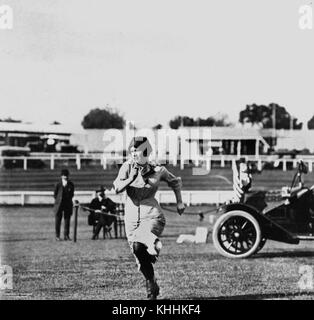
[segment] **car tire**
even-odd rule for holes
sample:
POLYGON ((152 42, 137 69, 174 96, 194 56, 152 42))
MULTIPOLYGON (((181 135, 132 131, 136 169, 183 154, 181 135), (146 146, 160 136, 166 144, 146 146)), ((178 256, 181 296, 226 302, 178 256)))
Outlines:
POLYGON ((212 236, 214 245, 218 252, 222 255, 229 258, 246 258, 252 255, 257 251, 262 239, 261 229, 257 220, 249 213, 242 210, 234 210, 226 213, 219 217, 214 226, 212 236))

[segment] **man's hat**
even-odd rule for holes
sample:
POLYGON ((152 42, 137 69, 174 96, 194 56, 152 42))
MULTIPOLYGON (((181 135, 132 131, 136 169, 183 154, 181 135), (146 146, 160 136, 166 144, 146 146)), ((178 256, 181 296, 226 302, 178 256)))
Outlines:
POLYGON ((69 176, 69 170, 67 169, 62 169, 61 172, 61 176, 69 176))
POLYGON ((104 186, 100 186, 97 190, 96 188, 96 193, 101 192, 105 193, 106 188, 105 190, 104 186))

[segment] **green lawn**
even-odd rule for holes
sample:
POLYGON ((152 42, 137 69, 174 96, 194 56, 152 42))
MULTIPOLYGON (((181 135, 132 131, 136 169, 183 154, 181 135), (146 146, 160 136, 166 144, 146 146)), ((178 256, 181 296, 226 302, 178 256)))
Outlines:
MULTIPOLYGON (((77 242, 54 242, 54 218, 50 207, 0 207, 0 234, 2 264, 13 266, 14 278, 14 289, 2 291, 2 299, 145 299, 144 281, 141 274, 137 272, 137 267, 125 239, 111 239, 92 241, 90 228, 86 222, 86 213, 80 213, 77 242)), ((183 233, 194 233, 197 226, 211 227, 207 214, 203 222, 198 221, 198 216, 186 215, 181 217, 171 212, 167 212, 167 224, 162 238, 163 248, 160 258, 156 266, 156 273, 161 289, 161 299, 282 299, 310 299, 314 297, 314 292, 301 292, 298 286, 300 265, 309 265, 314 268, 314 252, 313 243, 305 242, 297 246, 269 242, 262 251, 253 258, 240 260, 230 260, 219 255, 213 246, 210 235, 208 244, 176 244, 177 237, 183 233)))

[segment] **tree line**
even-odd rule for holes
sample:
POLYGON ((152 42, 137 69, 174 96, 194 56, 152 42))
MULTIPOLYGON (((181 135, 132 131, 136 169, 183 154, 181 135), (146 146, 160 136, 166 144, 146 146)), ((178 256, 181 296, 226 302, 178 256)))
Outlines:
MULTIPOLYGON (((244 109, 239 112, 239 117, 238 121, 243 124, 259 125, 261 128, 290 129, 298 130, 303 128, 303 123, 289 113, 286 108, 276 103, 271 103, 268 105, 259 105, 254 103, 247 105, 244 109)), ((117 110, 107 106, 103 108, 95 108, 89 111, 84 117, 81 123, 84 129, 111 129, 109 128, 123 129, 126 124, 124 116, 117 110)), ((179 115, 170 120, 169 123, 170 128, 177 129, 182 126, 187 127, 198 126, 205 127, 227 127, 232 125, 226 114, 218 114, 218 115, 205 118, 198 117, 194 118, 187 116, 179 115)), ((307 123, 308 129, 314 129, 314 115, 307 123)), ((21 122, 21 120, 15 120, 11 118, 7 118, 5 119, 0 119, 0 122, 21 122)), ((152 128, 157 129, 162 129, 162 124, 157 124, 152 128)), ((51 124, 60 124, 59 122, 55 121, 51 124)))
MULTIPOLYGON (((271 103, 268 105, 259 105, 254 103, 247 105, 244 109, 239 112, 239 117, 238 121, 243 124, 259 125, 262 128, 269 129, 273 128, 278 129, 290 129, 299 130, 303 128, 303 123, 289 113, 286 108, 276 103, 271 103)), ((98 108, 93 109, 83 118, 82 125, 84 129, 104 129, 115 128, 120 129, 124 128, 126 122, 123 116, 117 110, 107 107, 103 109, 98 108)), ((216 127, 226 127, 232 125, 226 114, 218 114, 218 115, 205 118, 198 117, 194 118, 187 116, 178 115, 169 121, 170 128, 177 129, 182 126, 187 127, 197 126, 216 127)), ((308 129, 314 129, 314 115, 307 123, 308 129)), ((152 128, 157 129, 162 129, 162 124, 157 124, 152 128)))

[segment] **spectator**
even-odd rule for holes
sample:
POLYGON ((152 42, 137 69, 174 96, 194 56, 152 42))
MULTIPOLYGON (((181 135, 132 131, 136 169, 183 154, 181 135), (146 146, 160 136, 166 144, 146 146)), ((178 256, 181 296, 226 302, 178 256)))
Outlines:
POLYGON ((70 230, 70 221, 72 213, 73 208, 73 204, 72 200, 74 195, 74 184, 69 179, 69 172, 66 168, 61 171, 61 181, 58 182, 55 187, 54 194, 55 202, 54 206, 55 220, 55 230, 56 240, 60 242, 60 232, 62 217, 64 218, 64 241, 71 240, 69 236, 70 230))
POLYGON ((116 217, 103 214, 108 213, 115 214, 116 207, 116 203, 109 198, 105 197, 105 190, 103 186, 96 190, 96 197, 90 202, 89 208, 96 211, 91 213, 91 217, 93 221, 97 222, 93 233, 92 240, 97 240, 101 228, 109 228, 112 223, 116 221, 116 217))

